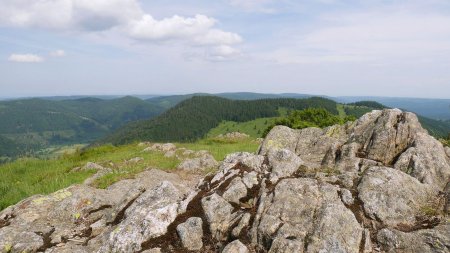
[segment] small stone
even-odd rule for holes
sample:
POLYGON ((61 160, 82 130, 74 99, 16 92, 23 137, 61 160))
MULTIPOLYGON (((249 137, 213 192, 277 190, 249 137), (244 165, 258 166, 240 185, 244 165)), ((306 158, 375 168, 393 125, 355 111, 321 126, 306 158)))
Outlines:
POLYGON ((354 203, 354 199, 351 192, 347 189, 346 190, 345 188, 340 190, 341 194, 341 198, 342 200, 345 205, 352 205, 354 203))
POLYGON ((223 253, 249 253, 249 251, 247 247, 238 240, 235 240, 227 245, 222 252, 223 253))
POLYGON ((249 173, 247 172, 245 172, 243 177, 242 180, 246 187, 249 189, 253 188, 253 186, 258 184, 258 174, 254 171, 253 171, 249 173))
POLYGON ((203 236, 203 232, 202 225, 203 223, 201 218, 196 217, 192 217, 188 219, 187 219, 185 223, 179 224, 177 227, 177 232, 182 242, 184 248, 185 248, 192 251, 195 250, 200 250, 203 246, 202 238, 203 236))
POLYGON ((240 177, 235 177, 231 182, 229 186, 225 192, 224 193, 222 197, 229 202, 235 203, 238 204, 240 203, 240 199, 246 197, 247 195, 247 189, 245 185, 240 177))

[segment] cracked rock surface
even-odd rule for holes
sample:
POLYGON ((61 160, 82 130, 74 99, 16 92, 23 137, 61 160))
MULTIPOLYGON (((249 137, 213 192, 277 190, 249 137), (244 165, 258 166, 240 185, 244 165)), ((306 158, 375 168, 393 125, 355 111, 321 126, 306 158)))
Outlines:
MULTIPOLYGON (((446 149, 423 129, 414 114, 392 109, 368 113, 355 122, 323 129, 313 128, 295 130, 280 126, 273 129, 262 143, 258 154, 238 153, 228 155, 215 174, 208 175, 198 183, 188 182, 173 174, 155 170, 145 171, 135 179, 120 181, 104 190, 96 189, 86 185, 76 185, 46 196, 34 196, 0 212, 0 252, 227 252, 271 253, 326 252, 334 253, 405 252, 450 252, 450 225, 449 221, 450 191, 450 158, 446 149)), ((156 148, 172 149, 170 145, 156 148)))

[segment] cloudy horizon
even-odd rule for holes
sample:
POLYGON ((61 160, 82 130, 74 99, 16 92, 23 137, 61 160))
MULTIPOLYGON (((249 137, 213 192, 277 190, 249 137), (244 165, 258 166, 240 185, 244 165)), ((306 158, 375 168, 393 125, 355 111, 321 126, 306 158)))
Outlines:
POLYGON ((77 95, 178 94, 199 92, 214 93, 226 92, 295 93, 335 96, 366 96, 450 98, 450 2, 443 0, 420 1, 416 0, 379 1, 333 0, 278 1, 270 0, 169 1, 115 0, 51 0, 43 1, 21 0, 0 0, 0 79, 1 97, 56 96, 77 95))

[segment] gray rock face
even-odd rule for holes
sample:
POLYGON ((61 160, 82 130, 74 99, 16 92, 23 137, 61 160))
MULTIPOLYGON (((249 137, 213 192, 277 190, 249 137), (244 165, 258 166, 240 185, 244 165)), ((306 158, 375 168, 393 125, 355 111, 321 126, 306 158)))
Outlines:
POLYGON ((265 245, 266 249, 270 252, 302 252, 306 247, 306 252, 359 252, 359 247, 362 236, 362 229, 352 212, 346 208, 339 198, 337 191, 337 187, 327 184, 322 184, 313 179, 300 178, 298 179, 289 179, 281 180, 274 190, 271 203, 262 214, 260 223, 258 229, 258 238, 261 245, 265 245))
POLYGON ((271 176, 270 180, 274 183, 278 181, 279 178, 289 177, 298 171, 299 167, 304 164, 303 162, 296 154, 289 150, 285 149, 270 149, 268 155, 269 163, 271 167, 271 176))
POLYGON ((135 252, 141 250, 141 244, 147 240, 163 235, 167 232, 167 227, 176 219, 178 212, 178 202, 182 199, 182 195, 174 185, 167 181, 163 181, 160 186, 151 191, 148 191, 139 196, 136 200, 124 213, 124 220, 115 228, 114 233, 110 233, 108 244, 100 251, 105 252, 113 251, 128 252, 135 252))
MULTIPOLYGON (((188 251, 221 252, 302 253, 418 252, 431 253, 450 252, 449 204, 450 200, 450 162, 447 149, 422 129, 415 115, 394 109, 368 113, 355 122, 323 129, 313 128, 294 130, 284 127, 275 127, 263 142, 258 155, 243 152, 228 155, 220 165, 217 173, 206 177, 199 183, 182 180, 175 174, 152 170, 141 173, 134 179, 122 180, 104 190, 97 189, 84 185, 71 187, 46 196, 34 196, 0 212, 0 249, 4 252, 126 252, 183 252, 188 251)), ((174 152, 176 156, 188 150, 175 150, 173 146, 160 144, 149 148, 167 152, 174 152)), ((189 159, 201 158, 208 152, 188 152, 189 159)))
POLYGON ((229 202, 235 203, 238 204, 240 203, 240 199, 246 197, 247 195, 247 188, 243 181, 240 177, 235 177, 231 182, 229 186, 225 192, 223 194, 223 198, 229 202))
POLYGON ((421 183, 416 179, 398 170, 386 167, 371 167, 362 178, 361 182, 358 187, 359 193, 359 197, 364 204, 364 210, 372 219, 382 221, 383 223, 394 227, 400 224, 412 226, 416 223, 416 217, 420 214, 421 208, 425 207, 429 198, 437 194, 432 191, 430 186, 421 183))
POLYGON ((238 217, 238 213, 234 213, 234 209, 231 204, 218 195, 214 193, 213 195, 203 198, 201 202, 202 206, 208 222, 213 237, 220 241, 221 241, 227 238, 227 233, 231 226, 238 217))
POLYGON ((196 217, 192 217, 188 219, 187 218, 186 222, 181 224, 177 226, 177 232, 179 236, 184 247, 185 248, 192 251, 195 250, 199 250, 203 247, 202 236, 203 238, 202 219, 200 218, 196 217))
POLYGON ((383 251, 388 252, 431 252, 442 253, 450 251, 450 224, 446 224, 438 226, 433 229, 427 229, 415 231, 407 233, 392 229, 383 229, 376 235, 383 251))
POLYGON ((284 126, 275 126, 269 133, 266 137, 261 146, 259 153, 261 155, 267 155, 270 149, 275 149, 273 150, 280 149, 286 149, 295 152, 297 144, 298 138, 298 131, 289 128, 284 126))

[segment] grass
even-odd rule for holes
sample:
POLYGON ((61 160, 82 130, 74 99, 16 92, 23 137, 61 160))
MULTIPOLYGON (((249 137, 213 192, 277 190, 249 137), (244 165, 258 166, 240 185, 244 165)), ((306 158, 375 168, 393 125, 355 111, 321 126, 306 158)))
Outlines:
MULTIPOLYGON (((58 158, 49 159, 23 158, 10 163, 0 165, 0 210, 16 203, 23 199, 36 194, 48 194, 67 187, 73 184, 81 183, 86 179, 95 173, 95 171, 84 171, 72 172, 72 168, 84 166, 88 162, 94 162, 106 167, 113 169, 113 173, 105 176, 99 179, 95 182, 95 186, 99 188, 105 188, 113 183, 122 179, 131 178, 138 173, 148 168, 158 168, 164 170, 174 170, 180 161, 174 157, 165 157, 163 153, 159 152, 141 152, 146 147, 140 147, 136 144, 117 146, 119 147, 108 145, 92 148, 82 152, 66 153, 58 158), (137 163, 129 163, 125 161, 136 157, 141 157, 145 160, 137 163)), ((207 150, 214 156, 216 160, 222 160, 227 154, 240 151, 255 152, 260 143, 250 138, 245 140, 227 142, 208 139, 199 141, 194 143, 180 143, 176 144, 178 148, 182 147, 196 151, 201 150, 207 150)))
POLYGON ((210 130, 207 135, 209 138, 215 137, 220 134, 224 134, 234 132, 238 132, 247 134, 254 138, 260 138, 268 126, 269 126, 274 122, 276 118, 272 117, 273 118, 261 118, 250 121, 242 122, 224 121, 216 127, 210 130))

